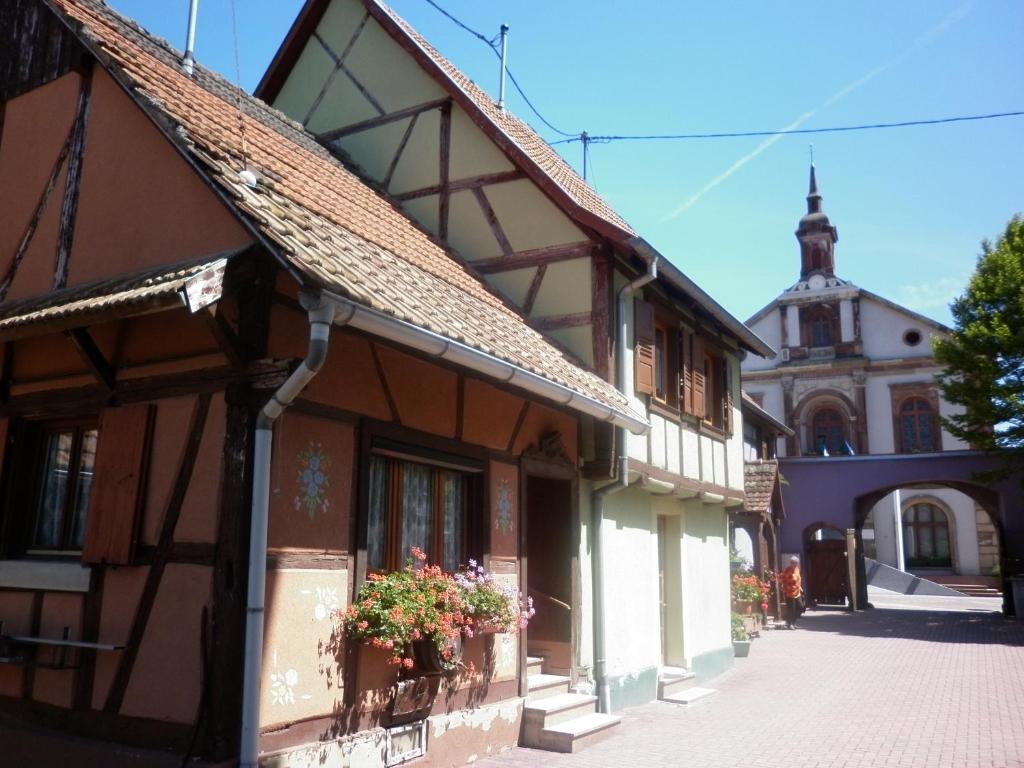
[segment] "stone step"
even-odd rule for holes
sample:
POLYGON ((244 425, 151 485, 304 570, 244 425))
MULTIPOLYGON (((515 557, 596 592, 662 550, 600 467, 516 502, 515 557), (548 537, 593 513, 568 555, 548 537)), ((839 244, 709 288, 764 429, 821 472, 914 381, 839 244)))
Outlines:
POLYGON ((715 689, 693 686, 683 691, 663 698, 664 701, 685 706, 690 706, 716 693, 715 689))
POLYGON ((596 711, 597 697, 583 694, 567 693, 529 701, 525 705, 523 713, 521 746, 540 748, 542 744, 542 731, 596 711))
POLYGON ((615 727, 621 722, 621 718, 613 715, 597 713, 590 713, 542 730, 540 748, 550 751, 570 753, 577 752, 589 745, 610 735, 615 727))
POLYGON ((527 675, 542 674, 543 672, 543 667, 545 660, 543 656, 535 656, 527 655, 527 675))
POLYGON ((530 674, 527 679, 529 695, 528 702, 568 693, 569 691, 570 678, 566 676, 545 674, 530 674))
POLYGON ((664 699, 668 696, 679 693, 696 686, 696 674, 684 671, 680 673, 669 673, 663 672, 659 675, 658 684, 658 699, 664 699))

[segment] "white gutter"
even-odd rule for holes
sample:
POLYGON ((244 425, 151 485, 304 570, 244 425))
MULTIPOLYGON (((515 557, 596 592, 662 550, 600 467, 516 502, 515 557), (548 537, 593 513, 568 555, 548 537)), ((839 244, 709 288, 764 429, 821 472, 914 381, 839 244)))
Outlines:
POLYGON ((650 428, 648 421, 624 413, 591 397, 579 393, 562 384, 555 382, 467 345, 386 314, 369 308, 337 295, 323 292, 347 314, 345 324, 381 338, 387 339, 509 384, 530 393, 553 401, 602 422, 607 422, 636 434, 645 434, 650 428))
POLYGON ((310 332, 307 356, 264 406, 257 418, 254 445, 252 516, 250 526, 249 567, 243 678, 243 699, 240 762, 241 768, 257 768, 259 759, 259 732, 264 623, 268 523, 273 423, 316 374, 326 360, 330 327, 335 321, 336 303, 319 295, 303 294, 299 298, 308 313, 310 332))

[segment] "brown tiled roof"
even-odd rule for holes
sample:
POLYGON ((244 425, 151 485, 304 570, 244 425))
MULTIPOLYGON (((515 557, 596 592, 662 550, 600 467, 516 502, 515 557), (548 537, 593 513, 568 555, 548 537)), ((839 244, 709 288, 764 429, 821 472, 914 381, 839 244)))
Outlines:
POLYGON ((0 305, 0 338, 6 339, 35 331, 40 326, 81 326, 112 310, 123 310, 125 314, 136 311, 185 305, 185 299, 181 293, 189 279, 208 269, 218 266, 225 259, 221 257, 164 266, 126 277, 112 278, 51 292, 42 296, 16 300, 0 305))
POLYGON ((48 0, 74 22, 99 54, 163 126, 171 123, 168 133, 205 168, 241 211, 253 221, 264 238, 275 245, 291 267, 316 283, 385 313, 463 343, 577 391, 632 418, 644 420, 630 410, 624 397, 608 383, 581 367, 532 329, 479 279, 394 206, 347 169, 300 126, 198 65, 192 79, 181 74, 179 53, 97 0, 48 0), (259 171, 259 185, 250 189, 238 174, 247 165, 259 171), (243 161, 241 153, 243 123, 247 153, 243 161))
POLYGON ((758 462, 750 462, 745 465, 745 499, 744 508, 745 512, 764 515, 768 514, 773 495, 779 475, 777 460, 765 460, 758 462))
POLYGON ((452 84, 468 96, 472 104, 500 131, 520 148, 533 163, 582 209, 604 220, 628 235, 635 235, 633 229, 572 168, 531 126, 507 110, 500 110, 492 97, 470 79, 449 61, 390 7, 378 0, 364 0, 367 6, 376 6, 395 22, 408 39, 422 50, 452 84))

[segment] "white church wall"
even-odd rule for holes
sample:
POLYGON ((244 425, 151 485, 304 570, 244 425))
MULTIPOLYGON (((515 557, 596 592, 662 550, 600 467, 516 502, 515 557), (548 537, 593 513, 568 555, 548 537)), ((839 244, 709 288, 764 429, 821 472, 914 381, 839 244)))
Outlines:
POLYGON ((932 354, 932 340, 934 333, 934 328, 915 317, 897 311, 862 294, 860 305, 860 321, 864 355, 873 360, 883 360, 927 357, 932 354), (916 346, 908 345, 904 340, 904 334, 911 329, 921 332, 921 340, 916 346))
MULTIPOLYGON (((749 326, 754 333, 767 343, 770 347, 778 352, 781 348, 782 344, 780 318, 778 308, 774 308, 749 326)), ((780 361, 779 357, 772 359, 763 358, 757 355, 750 353, 743 362, 743 371, 768 370, 774 369, 780 361)))

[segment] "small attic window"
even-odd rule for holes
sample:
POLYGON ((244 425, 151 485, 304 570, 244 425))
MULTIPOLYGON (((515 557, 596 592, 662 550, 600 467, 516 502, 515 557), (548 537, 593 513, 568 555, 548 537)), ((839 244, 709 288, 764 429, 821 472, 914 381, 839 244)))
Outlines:
POLYGON ((918 345, 922 340, 922 335, 920 331, 916 329, 910 329, 905 332, 903 336, 903 341, 907 346, 914 347, 918 345))

